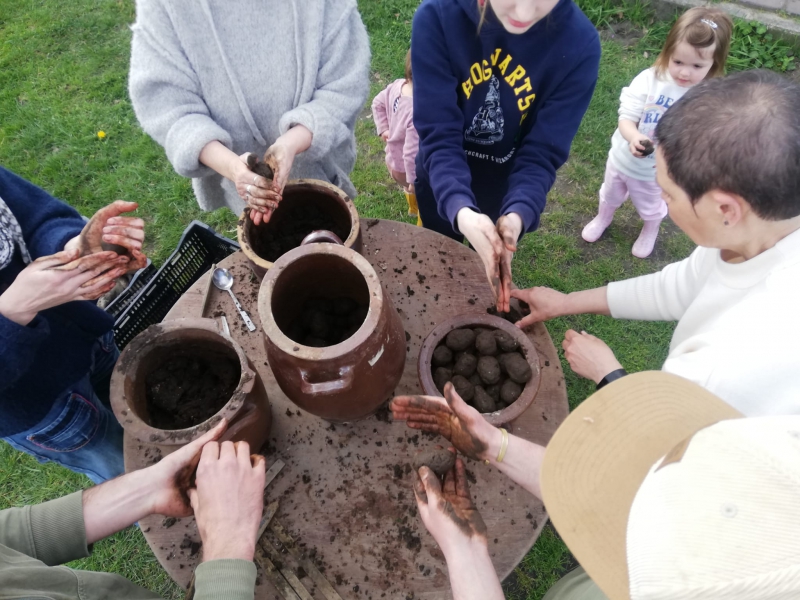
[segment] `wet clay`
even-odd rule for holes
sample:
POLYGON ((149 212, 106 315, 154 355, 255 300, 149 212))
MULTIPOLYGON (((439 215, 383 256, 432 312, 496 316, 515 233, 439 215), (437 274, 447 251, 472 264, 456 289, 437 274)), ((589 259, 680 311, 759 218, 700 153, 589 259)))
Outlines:
POLYGON ((437 389, 443 393, 445 384, 450 380, 461 398, 482 413, 490 413, 502 409, 516 401, 533 373, 516 340, 505 331, 483 328, 461 328, 450 331, 442 342, 434 349, 432 357, 432 376, 437 389))
POLYGON ((235 354, 222 352, 215 348, 200 344, 195 344, 190 347, 177 349, 148 373, 145 384, 147 407, 150 416, 149 425, 166 430, 184 429, 199 424, 213 416, 229 401, 240 381, 241 369, 235 354))
POLYGON ((323 230, 331 231, 341 239, 346 240, 350 233, 349 224, 318 206, 290 201, 278 207, 270 221, 257 226, 253 225, 249 232, 250 245, 255 253, 263 259, 273 262, 288 251, 298 247, 306 236, 314 231, 323 230))
POLYGON ((639 143, 645 148, 641 153, 644 156, 648 156, 653 153, 655 149, 654 145, 652 141, 648 139, 649 140, 644 140, 639 143))
POLYGON ((413 467, 416 472, 423 466, 427 466, 439 476, 443 476, 454 467, 456 454, 442 447, 443 446, 437 446, 417 452, 413 459, 413 467))
POLYGON ((286 335, 296 342, 313 347, 325 347, 337 344, 351 337, 361 326, 366 318, 368 311, 368 306, 364 306, 349 297, 339 297, 331 299, 319 296, 312 296, 306 301, 303 309, 296 320, 289 325, 286 335))

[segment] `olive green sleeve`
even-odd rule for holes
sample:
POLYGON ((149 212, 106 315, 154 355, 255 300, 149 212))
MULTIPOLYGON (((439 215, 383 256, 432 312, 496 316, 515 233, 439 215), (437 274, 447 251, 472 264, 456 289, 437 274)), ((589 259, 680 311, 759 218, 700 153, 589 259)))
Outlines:
POLYGON ((238 559, 220 559, 202 563, 195 569, 195 600, 253 600, 257 571, 254 562, 238 559))

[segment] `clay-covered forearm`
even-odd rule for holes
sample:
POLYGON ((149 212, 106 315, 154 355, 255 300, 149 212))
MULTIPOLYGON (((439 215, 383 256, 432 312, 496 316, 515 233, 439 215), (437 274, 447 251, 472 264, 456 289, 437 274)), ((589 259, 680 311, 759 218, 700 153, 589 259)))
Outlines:
POLYGON ((253 600, 257 571, 254 562, 240 559, 219 559, 201 563, 195 571, 195 600, 253 600))
POLYGON ((0 544, 43 562, 50 566, 58 565, 90 555, 85 533, 82 508, 82 492, 77 492, 70 495, 37 505, 6 509, 0 512, 0 544))

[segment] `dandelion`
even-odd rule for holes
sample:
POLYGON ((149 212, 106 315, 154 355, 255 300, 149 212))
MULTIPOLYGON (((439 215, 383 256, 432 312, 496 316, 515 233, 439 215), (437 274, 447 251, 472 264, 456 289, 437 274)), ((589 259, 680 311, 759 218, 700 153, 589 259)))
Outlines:
POLYGON ((97 132, 97 137, 102 140, 106 138, 106 134, 103 130, 97 132))

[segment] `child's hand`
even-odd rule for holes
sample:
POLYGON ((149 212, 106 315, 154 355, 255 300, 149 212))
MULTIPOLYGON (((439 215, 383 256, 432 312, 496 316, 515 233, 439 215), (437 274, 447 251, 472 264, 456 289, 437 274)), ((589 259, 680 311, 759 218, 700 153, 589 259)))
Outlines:
POLYGON ((383 131, 385 132, 380 133, 379 137, 385 142, 387 142, 389 137, 389 133, 388 130, 383 131))
POLYGON ((632 155, 638 158, 644 157, 652 153, 653 143, 651 139, 647 136, 641 134, 632 139, 629 145, 630 151, 632 155))

